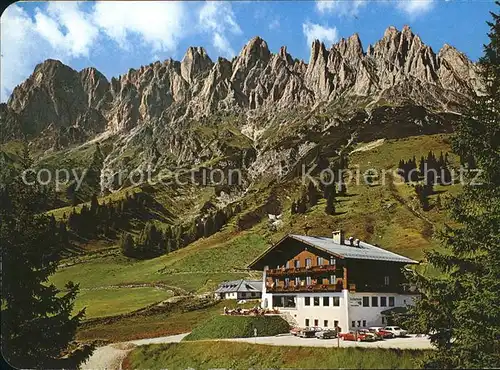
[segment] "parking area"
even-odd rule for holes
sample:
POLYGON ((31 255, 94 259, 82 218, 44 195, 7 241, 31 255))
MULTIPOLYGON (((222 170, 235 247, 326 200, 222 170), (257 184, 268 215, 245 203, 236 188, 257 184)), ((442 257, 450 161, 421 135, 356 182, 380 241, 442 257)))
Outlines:
POLYGON ((344 348, 349 347, 380 348, 413 349, 432 349, 429 339, 425 336, 418 337, 414 335, 410 335, 406 337, 389 339, 372 342, 367 342, 345 341, 334 339, 301 338, 289 334, 276 336, 270 337, 240 338, 226 339, 223 340, 262 344, 284 346, 300 346, 323 347, 335 347, 339 346, 344 348))

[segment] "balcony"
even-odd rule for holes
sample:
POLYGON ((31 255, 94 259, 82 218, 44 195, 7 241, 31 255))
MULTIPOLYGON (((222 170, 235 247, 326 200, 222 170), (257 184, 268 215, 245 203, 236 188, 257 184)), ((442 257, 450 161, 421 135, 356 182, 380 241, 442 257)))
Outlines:
POLYGON ((270 269, 266 270, 266 275, 270 277, 287 276, 295 275, 312 274, 318 274, 330 272, 336 272, 338 266, 334 265, 322 265, 320 266, 294 267, 290 268, 270 269))
POLYGON ((363 292, 384 293, 408 294, 419 294, 419 293, 415 286, 413 286, 407 283, 403 283, 399 284, 384 285, 366 284, 357 284, 357 291, 361 293, 363 292))
POLYGON ((342 292, 342 284, 316 284, 314 285, 301 285, 295 286, 291 285, 287 286, 282 286, 266 285, 267 292, 273 293, 277 293, 281 292, 283 293, 306 292, 342 292))

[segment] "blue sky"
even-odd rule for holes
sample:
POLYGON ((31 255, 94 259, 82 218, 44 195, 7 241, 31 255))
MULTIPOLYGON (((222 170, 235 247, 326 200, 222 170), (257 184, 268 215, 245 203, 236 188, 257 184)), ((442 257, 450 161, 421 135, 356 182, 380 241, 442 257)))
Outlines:
POLYGON ((213 61, 219 56, 230 58, 239 52, 249 39, 258 35, 268 42, 271 51, 276 52, 280 46, 286 45, 291 56, 309 61, 310 41, 318 37, 328 46, 342 37, 347 37, 358 31, 364 48, 380 39, 388 26, 393 25, 400 29, 407 24, 437 53, 444 43, 452 44, 474 61, 482 54, 482 44, 487 41, 485 21, 490 19, 488 11, 496 9, 494 1, 422 0, 311 0, 307 1, 171 2, 94 2, 90 1, 78 2, 19 2, 11 5, 2 15, 0 21, 1 43, 1 80, 0 101, 6 101, 13 88, 29 76, 37 64, 48 58, 58 59, 78 70, 90 66, 96 67, 109 78, 125 73, 129 68, 135 68, 153 61, 171 58, 181 60, 188 46, 204 46, 213 61))

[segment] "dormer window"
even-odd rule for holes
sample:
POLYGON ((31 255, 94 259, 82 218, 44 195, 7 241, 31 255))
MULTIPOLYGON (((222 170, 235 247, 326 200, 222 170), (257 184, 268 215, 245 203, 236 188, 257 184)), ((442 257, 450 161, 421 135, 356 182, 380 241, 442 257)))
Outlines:
POLYGON ((332 256, 330 258, 330 265, 335 265, 336 263, 336 258, 332 256))
POLYGON ((319 266, 323 265, 323 258, 321 257, 317 257, 317 266, 319 266))

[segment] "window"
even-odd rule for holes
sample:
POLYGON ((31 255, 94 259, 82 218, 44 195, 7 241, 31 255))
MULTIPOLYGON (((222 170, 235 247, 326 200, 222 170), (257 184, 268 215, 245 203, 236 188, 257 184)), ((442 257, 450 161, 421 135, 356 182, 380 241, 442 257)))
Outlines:
POLYGON ((386 307, 387 305, 387 297, 380 297, 380 306, 382 307, 386 307))
POLYGON ((309 325, 309 319, 305 319, 305 326, 308 327, 309 325))
POLYGON ((358 320, 357 323, 357 327, 361 327, 361 320, 358 320))
POLYGON ((314 320, 314 325, 315 327, 319 326, 319 320, 317 319, 314 320))
POLYGON ((285 287, 288 287, 290 282, 290 279, 289 278, 285 278, 285 287))
POLYGON ((312 278, 309 276, 307 276, 306 279, 306 285, 312 285, 312 278))
POLYGON ((355 321, 352 321, 351 323, 351 327, 355 327, 355 321))
POLYGON ((299 266, 300 268, 300 260, 294 260, 294 267, 298 268, 299 266))
POLYGON ((321 266, 323 263, 323 258, 321 257, 317 257, 317 266, 321 266))
POLYGON ((385 324, 385 318, 386 317, 382 316, 382 324, 385 324))
POLYGON ((277 287, 279 284, 279 278, 275 278, 274 282, 277 287))
POLYGON ((328 320, 324 320, 324 325, 322 326, 327 327, 328 327, 328 320))
POLYGON ((315 297, 314 296, 313 301, 314 306, 318 306, 320 305, 320 301, 319 297, 315 297))
POLYGON ((273 295, 273 307, 294 308, 296 307, 296 296, 288 296, 273 295))
POLYGON ((374 307, 378 307, 378 297, 374 296, 372 298, 371 306, 374 307))
POLYGON ((251 296, 254 297, 256 293, 255 292, 251 292, 251 296))
POLYGON ((304 302, 305 306, 310 306, 310 297, 305 297, 305 301, 304 302))
POLYGON ((300 277, 296 277, 295 280, 295 285, 298 286, 300 285, 300 281, 301 283, 300 277))
POLYGON ((363 320, 362 322, 362 326, 365 327, 366 327, 366 320, 363 320))
POLYGON ((329 297, 323 297, 323 306, 329 306, 329 297))
POLYGON ((337 328, 338 326, 338 320, 334 320, 334 328, 337 328))
POLYGON ((389 276, 384 276, 384 283, 387 287, 389 284, 389 276))
POLYGON ((311 260, 310 258, 306 258, 305 261, 305 263, 306 267, 310 267, 311 265, 311 260))
POLYGON ((330 265, 335 265, 336 263, 336 258, 334 257, 330 257, 330 265))
POLYGON ((369 307, 369 297, 363 297, 363 307, 369 307))
POLYGON ((287 261, 286 263, 286 267, 287 269, 290 268, 290 261, 287 261))
POLYGON ((339 307, 340 305, 340 297, 332 297, 333 302, 333 306, 339 307))
POLYGON ((336 275, 330 275, 330 284, 334 285, 335 283, 336 285, 336 275))
POLYGON ((395 298, 393 297, 389 297, 389 306, 391 307, 395 306, 395 298))

